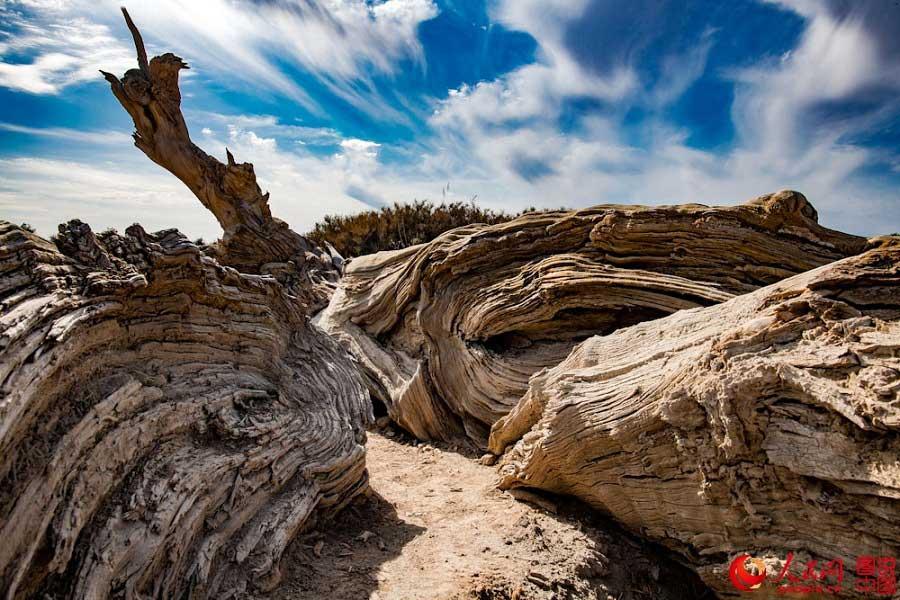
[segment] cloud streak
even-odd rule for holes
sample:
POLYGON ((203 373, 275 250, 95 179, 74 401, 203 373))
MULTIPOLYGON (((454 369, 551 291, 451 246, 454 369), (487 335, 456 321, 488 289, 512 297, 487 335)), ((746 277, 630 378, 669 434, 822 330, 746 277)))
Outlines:
POLYGON ((0 130, 23 135, 59 139, 72 142, 87 143, 93 145, 122 144, 131 141, 131 136, 117 131, 87 131, 69 128, 57 127, 49 127, 41 128, 24 126, 11 123, 0 122, 0 130))
POLYGON ((22 12, 14 10, 15 4, 1 4, 0 17, 4 22, 0 48, 0 86, 35 94, 57 94, 68 86, 96 79, 98 70, 101 66, 110 69, 123 70, 130 67, 133 59, 124 44, 111 35, 109 28, 84 18, 60 14, 47 23, 26 18, 22 12), (8 57, 27 55, 31 58, 27 61, 13 61, 8 57))
MULTIPOLYGON (((288 2, 231 2, 227 0, 133 0, 127 7, 142 29, 152 52, 154 45, 168 49, 175 48, 185 58, 200 65, 206 73, 219 75, 222 82, 241 82, 243 86, 261 86, 292 99, 316 114, 324 114, 324 108, 297 82, 297 72, 308 73, 333 94, 361 110, 400 121, 407 118, 379 96, 371 73, 393 74, 402 60, 422 62, 421 48, 417 36, 418 25, 438 14, 433 0, 384 0, 372 3, 362 0, 296 0, 288 2)), ((96 78, 97 68, 120 71, 133 66, 119 12, 120 0, 28 0, 12 2, 1 10, 9 21, 0 55, 26 51, 33 56, 29 63, 0 62, 0 85, 37 94, 57 93, 66 86, 96 78)))

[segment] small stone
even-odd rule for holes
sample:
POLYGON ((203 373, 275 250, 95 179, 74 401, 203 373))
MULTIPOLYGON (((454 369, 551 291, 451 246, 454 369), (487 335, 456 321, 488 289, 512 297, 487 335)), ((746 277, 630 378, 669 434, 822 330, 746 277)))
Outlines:
POLYGON ((479 460, 480 464, 487 466, 492 466, 496 464, 498 456, 490 453, 485 453, 479 460))
POLYGON ((376 535, 372 532, 367 530, 361 533, 356 539, 360 541, 365 543, 366 542, 371 538, 375 536, 376 535))

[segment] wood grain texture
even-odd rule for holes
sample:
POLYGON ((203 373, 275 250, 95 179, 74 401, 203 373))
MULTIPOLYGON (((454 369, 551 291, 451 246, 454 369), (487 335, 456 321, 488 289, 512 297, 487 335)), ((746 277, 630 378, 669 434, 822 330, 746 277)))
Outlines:
POLYGON ((0 590, 5 597, 128 598, 229 598, 271 588, 279 581, 279 559, 291 539, 318 516, 332 514, 367 487, 364 441, 373 414, 365 387, 348 353, 309 322, 309 313, 325 304, 340 273, 334 258, 273 217, 250 164, 220 163, 192 143, 181 111, 178 73, 187 66, 172 53, 148 59, 139 30, 122 9, 137 49, 137 66, 121 79, 104 72, 115 96, 135 122, 135 146, 186 184, 223 226, 224 239, 201 250, 173 229, 150 235, 137 225, 98 236, 78 220, 60 226, 55 245, 8 223, 0 221, 0 590))
MULTIPOLYGON (((841 596, 872 597, 855 591, 852 577, 857 556, 900 556, 900 358, 900 238, 873 239, 872 250, 711 307, 689 310, 592 338, 579 345, 564 362, 533 377, 526 394, 506 419, 494 425, 490 442, 495 453, 514 442, 502 461, 503 488, 530 487, 579 497, 641 535, 674 549, 721 595, 737 594, 727 579, 728 563, 741 552, 766 557, 770 574, 777 574, 789 551, 797 553, 793 574, 799 575, 806 560, 817 559, 820 566, 842 557, 848 573, 841 596)), ((767 583, 753 597, 784 597, 767 583)))
POLYGON ((0 221, 0 540, 0 588, 5 598, 50 597, 85 598, 238 598, 244 589, 270 589, 279 579, 279 558, 292 537, 319 516, 331 514, 368 486, 364 459, 365 426, 373 420, 365 389, 346 351, 307 321, 305 304, 273 277, 241 273, 207 256, 174 229, 150 235, 136 225, 123 234, 94 235, 87 225, 74 221, 60 227, 59 247, 8 223, 0 221))
POLYGON ((360 362, 372 395, 382 402, 397 423, 421 439, 446 439, 463 434, 485 447, 491 426, 508 413, 526 391, 531 375, 564 359, 575 345, 587 337, 687 309, 711 305, 861 251, 866 240, 820 227, 811 204, 798 192, 779 192, 736 207, 676 206, 650 207, 609 205, 574 211, 529 214, 503 224, 466 226, 446 233, 426 245, 352 259, 329 307, 318 318, 319 324, 342 341, 360 362))

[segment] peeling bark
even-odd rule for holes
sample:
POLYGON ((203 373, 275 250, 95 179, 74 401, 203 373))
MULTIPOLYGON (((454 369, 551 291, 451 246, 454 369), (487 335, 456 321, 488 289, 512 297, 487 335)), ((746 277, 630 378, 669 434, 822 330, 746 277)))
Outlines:
POLYGON ((132 118, 135 126, 134 143, 146 156, 181 180, 216 218, 224 231, 223 239, 214 246, 220 263, 247 273, 272 274, 315 309, 325 306, 339 276, 339 272, 330 254, 288 227, 286 223, 272 216, 268 204, 269 194, 262 191, 257 183, 253 165, 249 163, 237 163, 228 149, 226 165, 206 153, 192 142, 180 107, 179 72, 189 67, 182 59, 169 52, 148 61, 141 34, 123 7, 124 17, 133 37, 137 52, 138 68, 127 71, 121 80, 113 74, 101 71, 109 83, 115 97, 132 118))
POLYGON ((367 486, 364 458, 365 426, 373 420, 365 389, 346 351, 309 323, 302 302, 271 277, 240 273, 216 262, 174 230, 151 234, 134 225, 123 235, 95 236, 88 226, 76 221, 60 227, 59 248, 6 222, 0 222, 0 534, 0 590, 10 599, 46 593, 58 598, 231 597, 245 589, 269 589, 279 580, 279 557, 295 534, 320 515, 330 515, 367 486))
MULTIPOLYGON (((584 341, 562 363, 533 377, 524 397, 507 418, 493 425, 490 448, 498 453, 514 441, 501 466, 502 488, 531 487, 579 497, 644 536, 674 549, 721 595, 738 594, 728 580, 728 563, 742 552, 766 558, 770 576, 778 573, 789 551, 797 553, 792 574, 799 576, 807 559, 819 560, 819 566, 841 557, 848 571, 840 597, 871 597, 854 589, 852 574, 857 556, 900 556, 900 413, 897 408, 900 381, 900 238, 881 238, 869 252, 794 277, 716 306, 682 312, 584 341)), ((761 598, 784 597, 770 581, 753 594, 761 598)))
POLYGON ((561 362, 574 346, 587 337, 687 309, 715 304, 774 282, 861 251, 866 240, 820 227, 813 207, 797 192, 780 192, 736 207, 676 206, 667 207, 601 206, 576 211, 532 214, 495 226, 474 225, 450 231, 425 245, 353 259, 346 267, 344 279, 319 323, 349 348, 362 365, 371 394, 385 404, 393 420, 421 439, 445 439, 464 434, 484 447, 491 426, 519 402, 533 373, 561 362))

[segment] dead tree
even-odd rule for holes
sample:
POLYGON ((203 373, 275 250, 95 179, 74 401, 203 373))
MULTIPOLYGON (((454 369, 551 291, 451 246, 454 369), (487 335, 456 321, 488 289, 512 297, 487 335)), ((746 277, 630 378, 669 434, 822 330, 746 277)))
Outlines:
POLYGON ((348 265, 335 297, 320 319, 320 324, 343 341, 363 367, 371 393, 382 401, 393 420, 421 439, 445 439, 463 433, 485 447, 490 427, 512 409, 527 390, 529 377, 544 368, 556 365, 584 338, 687 309, 715 304, 790 276, 862 251, 866 240, 819 226, 814 207, 798 192, 783 191, 734 207, 680 206, 597 206, 578 210, 528 214, 507 223, 461 227, 419 246, 357 258, 348 265))
MULTIPOLYGON (((896 556, 900 551, 900 415, 898 410, 900 327, 900 238, 873 239, 870 251, 796 276, 719 305, 675 314, 584 341, 560 364, 533 377, 521 401, 491 429, 491 449, 498 453, 508 446, 501 468, 504 488, 529 487, 578 497, 637 533, 674 550, 722 597, 744 597, 729 580, 729 563, 746 552, 764 561, 771 577, 752 597, 772 599, 786 597, 776 578, 793 552, 792 577, 799 577, 811 560, 816 578, 831 561, 843 560, 849 573, 839 590, 807 597, 869 598, 864 580, 851 580, 855 558, 865 556, 896 556)), ((839 585, 833 576, 803 584, 839 585)))
POLYGON ((309 321, 310 311, 323 304, 336 274, 329 257, 272 216, 249 164, 222 164, 192 144, 179 106, 178 73, 186 65, 171 53, 148 61, 140 35, 125 12, 137 48, 139 66, 121 80, 106 73, 115 95, 135 121, 135 145, 184 182, 220 222, 225 233, 213 257, 173 229, 150 234, 135 224, 124 233, 95 234, 78 220, 60 226, 55 244, 0 220, 0 597, 9 600, 28 598, 228 598, 271 588, 279 582, 281 554, 294 537, 318 518, 328 517, 366 489, 365 428, 372 420, 371 406, 357 370, 347 352, 309 321))
POLYGON ((307 300, 314 309, 324 306, 339 275, 330 254, 294 231, 284 222, 272 216, 269 206, 269 195, 259 188, 252 163, 237 163, 231 153, 226 149, 228 164, 223 164, 192 142, 181 108, 179 72, 190 67, 179 57, 167 52, 148 61, 142 36, 124 8, 123 13, 136 47, 138 68, 128 70, 121 80, 113 74, 102 71, 116 98, 131 117, 135 126, 134 143, 146 156, 181 180, 216 218, 224 232, 222 240, 214 246, 219 261, 243 272, 272 274, 307 300))

